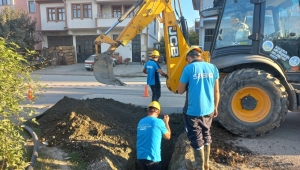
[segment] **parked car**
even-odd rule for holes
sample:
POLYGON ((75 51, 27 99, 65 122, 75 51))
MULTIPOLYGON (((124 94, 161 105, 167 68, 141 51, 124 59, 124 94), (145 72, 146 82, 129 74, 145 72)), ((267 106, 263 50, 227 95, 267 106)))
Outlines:
MULTIPOLYGON (((88 71, 92 71, 94 66, 94 57, 97 55, 92 55, 88 57, 85 61, 85 67, 88 71)), ((116 59, 111 57, 112 59, 112 63, 113 67, 117 64, 117 60, 116 59)))

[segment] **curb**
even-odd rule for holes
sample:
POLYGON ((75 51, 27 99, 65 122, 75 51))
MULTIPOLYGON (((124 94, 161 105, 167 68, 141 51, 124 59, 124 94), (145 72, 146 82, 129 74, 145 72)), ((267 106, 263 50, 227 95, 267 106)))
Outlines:
POLYGON ((38 142, 38 138, 35 132, 29 127, 25 125, 22 125, 22 126, 32 137, 34 141, 33 153, 30 161, 30 165, 25 169, 29 170, 33 170, 33 168, 37 160, 38 154, 38 150, 39 146, 38 142))
MULTIPOLYGON (((80 73, 76 74, 72 73, 74 74, 62 73, 33 73, 31 74, 42 75, 63 75, 78 76, 95 76, 92 74, 93 75, 87 74, 82 74, 80 73)), ((143 76, 145 75, 124 75, 120 74, 122 75, 113 75, 116 77, 147 77, 147 75, 143 76)))
MULTIPOLYGON (((122 86, 116 85, 105 85, 107 84, 98 85, 94 84, 96 85, 90 84, 92 85, 76 85, 68 84, 70 85, 58 84, 47 84, 46 87, 141 87, 143 86, 144 88, 145 84, 127 84, 122 86)), ((162 89, 164 87, 168 87, 165 85, 161 85, 162 89)))

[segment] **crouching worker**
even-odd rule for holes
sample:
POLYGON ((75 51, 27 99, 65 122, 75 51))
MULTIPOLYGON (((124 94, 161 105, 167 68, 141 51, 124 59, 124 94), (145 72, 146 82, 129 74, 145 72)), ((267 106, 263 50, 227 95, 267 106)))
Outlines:
POLYGON ((169 127, 169 116, 165 114, 163 120, 158 118, 161 110, 160 105, 157 101, 154 101, 149 104, 147 112, 148 112, 148 116, 140 120, 138 124, 137 131, 137 141, 136 145, 137 151, 137 158, 142 166, 144 170, 161 170, 161 144, 162 136, 168 140, 171 138, 171 131, 169 127))

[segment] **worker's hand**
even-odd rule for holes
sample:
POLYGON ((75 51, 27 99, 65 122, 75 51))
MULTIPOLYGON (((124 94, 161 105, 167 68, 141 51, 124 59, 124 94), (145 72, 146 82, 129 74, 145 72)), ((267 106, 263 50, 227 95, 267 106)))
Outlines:
POLYGON ((218 110, 219 109, 215 108, 213 116, 213 118, 216 118, 218 115, 218 110))
POLYGON ((164 121, 167 125, 169 122, 169 115, 164 115, 164 121))
POLYGON ((165 75, 165 78, 168 79, 169 78, 168 75, 165 75))

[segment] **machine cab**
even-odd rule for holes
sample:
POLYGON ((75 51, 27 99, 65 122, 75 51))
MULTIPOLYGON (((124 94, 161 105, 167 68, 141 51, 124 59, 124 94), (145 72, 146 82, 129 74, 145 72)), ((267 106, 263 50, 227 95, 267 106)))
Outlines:
POLYGON ((265 2, 261 1, 239 0, 225 0, 224 3, 222 12, 219 17, 214 41, 211 47, 212 58, 222 57, 227 55, 246 54, 261 55, 269 58, 278 63, 285 72, 299 72, 300 60, 299 58, 300 54, 300 15, 299 0, 266 0, 265 2))

